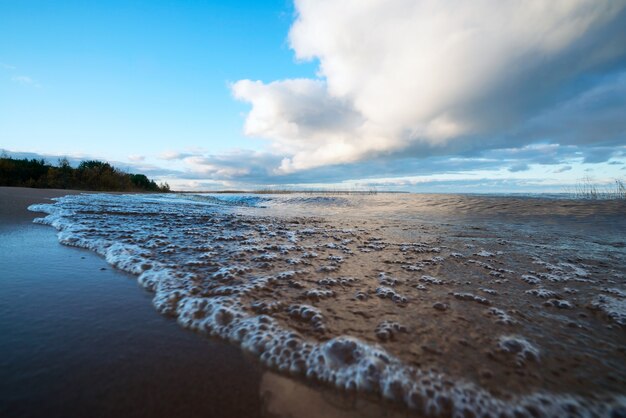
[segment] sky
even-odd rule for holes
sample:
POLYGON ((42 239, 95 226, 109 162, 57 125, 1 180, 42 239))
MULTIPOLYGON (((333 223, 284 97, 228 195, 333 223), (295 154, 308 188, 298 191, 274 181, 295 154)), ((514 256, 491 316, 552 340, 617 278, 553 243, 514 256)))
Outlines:
POLYGON ((0 150, 17 157, 104 159, 125 170, 144 173, 179 190, 286 188, 381 189, 433 192, 560 192, 586 178, 603 185, 626 177, 626 1, 622 0, 437 0, 295 0, 219 2, 215 1, 0 1, 0 150))

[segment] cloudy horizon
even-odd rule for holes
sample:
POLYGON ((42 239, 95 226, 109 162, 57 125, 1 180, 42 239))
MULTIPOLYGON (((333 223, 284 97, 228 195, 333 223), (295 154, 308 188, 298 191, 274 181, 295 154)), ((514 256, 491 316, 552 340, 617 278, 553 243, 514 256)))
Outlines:
MULTIPOLYGON (((91 27, 88 15, 51 43, 50 56, 36 57, 37 49, 47 47, 42 28, 0 54, 0 147, 11 155, 55 159, 62 157, 104 159, 185 190, 250 189, 267 187, 377 189, 434 192, 559 192, 587 177, 601 185, 626 176, 626 9, 626 2, 605 0, 473 2, 443 1, 363 1, 297 0, 293 3, 268 2, 270 12, 232 10, 215 7, 208 10, 179 10, 171 19, 173 39, 160 43, 115 14, 103 27, 91 27), (72 30, 86 34, 83 43, 72 41, 72 30), (115 48, 122 38, 132 45, 122 51, 115 48), (119 32, 113 40, 108 36, 112 22, 119 32), (98 72, 84 80, 84 74, 97 66, 98 72), (235 29, 223 28, 234 21, 235 29), (182 43, 188 51, 177 50, 182 43)), ((4 5, 0 23, 33 12, 29 8, 4 5)), ((33 14, 33 25, 50 18, 53 8, 33 14)), ((0 24, 1 35, 10 39, 18 28, 0 24)), ((144 17, 148 22, 172 11, 164 8, 144 17)), ((129 8, 128 14, 145 15, 145 10, 129 8)), ((70 11, 82 16, 78 6, 70 11)))

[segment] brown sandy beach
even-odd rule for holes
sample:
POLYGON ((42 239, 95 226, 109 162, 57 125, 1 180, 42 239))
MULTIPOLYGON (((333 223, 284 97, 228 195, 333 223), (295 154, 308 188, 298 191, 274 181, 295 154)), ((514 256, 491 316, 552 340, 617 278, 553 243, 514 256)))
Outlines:
POLYGON ((394 414, 382 406, 361 400, 351 400, 325 389, 317 390, 298 382, 264 371, 237 348, 221 342, 203 338, 181 328, 172 319, 161 316, 152 308, 151 295, 138 287, 133 277, 112 269, 103 259, 88 251, 65 247, 58 243, 53 229, 31 223, 36 214, 26 210, 29 204, 47 202, 52 197, 81 192, 62 190, 0 188, 0 385, 0 417, 139 417, 184 416, 190 417, 319 416, 390 416, 394 414))

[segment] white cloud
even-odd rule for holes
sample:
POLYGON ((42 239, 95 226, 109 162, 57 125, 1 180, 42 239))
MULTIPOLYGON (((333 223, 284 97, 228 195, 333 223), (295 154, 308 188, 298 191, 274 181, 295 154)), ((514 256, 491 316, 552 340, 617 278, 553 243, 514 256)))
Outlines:
POLYGON ((239 167, 227 166, 214 161, 210 158, 199 156, 186 157, 185 160, 192 172, 202 174, 211 177, 216 177, 221 179, 225 179, 244 176, 250 173, 250 167, 239 167))
POLYGON ((275 152, 286 155, 277 171, 285 173, 331 164, 348 163, 408 149, 420 156, 445 153, 451 150, 505 146, 496 139, 520 128, 524 122, 557 105, 564 92, 580 92, 586 89, 580 77, 619 67, 626 54, 625 2, 606 0, 525 0, 495 1, 422 0, 296 0, 297 18, 290 31, 289 40, 297 58, 302 60, 319 59, 319 80, 283 80, 267 84, 245 80, 232 84, 234 97, 252 103, 245 125, 245 134, 269 139, 275 152))
POLYGON ((165 151, 159 155, 159 159, 166 160, 166 161, 181 160, 190 155, 188 154, 175 151, 165 151))
POLYGON ((281 168, 290 172, 292 164, 297 168, 310 168, 305 161, 298 161, 298 154, 306 152, 307 160, 317 160, 332 163, 350 162, 357 151, 353 139, 362 128, 364 122, 360 114, 353 110, 348 102, 328 95, 325 83, 319 80, 293 79, 266 84, 245 80, 239 81, 232 86, 233 93, 236 98, 252 102, 253 106, 246 120, 244 130, 247 135, 259 136, 273 139, 273 151, 284 154, 296 154, 295 160, 284 160, 281 168))
POLYGON ((12 76, 11 80, 16 83, 27 86, 40 87, 40 86, 35 80, 28 76, 24 75, 20 75, 16 76, 12 76))
POLYGON ((128 158, 129 161, 134 162, 141 162, 145 161, 145 156, 141 155, 129 155, 128 158))

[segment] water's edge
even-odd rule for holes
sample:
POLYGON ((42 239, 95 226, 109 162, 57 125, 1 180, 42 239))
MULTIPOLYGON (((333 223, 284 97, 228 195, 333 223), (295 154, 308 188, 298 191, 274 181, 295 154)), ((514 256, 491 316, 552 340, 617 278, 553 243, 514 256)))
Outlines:
MULTIPOLYGON (((185 292, 180 284, 188 279, 170 267, 144 257, 145 250, 138 246, 112 241, 92 239, 73 223, 70 218, 75 212, 66 205, 72 199, 60 197, 55 204, 38 204, 30 206, 29 210, 49 214, 44 218, 36 218, 34 222, 51 226, 58 230, 58 239, 61 244, 89 249, 104 257, 113 266, 136 276, 139 284, 155 294, 153 302, 159 313, 176 316, 178 324, 195 331, 227 340, 259 358, 267 367, 285 374, 318 380, 343 390, 377 393, 388 399, 401 403, 428 416, 450 415, 459 416, 466 414, 497 416, 540 415, 544 416, 587 415, 610 416, 615 411, 626 407, 626 396, 599 394, 594 400, 571 395, 542 392, 505 399, 497 398, 473 383, 453 380, 442 374, 407 366, 380 347, 349 336, 340 336, 321 343, 306 340, 296 332, 284 328, 272 317, 262 314, 251 316, 242 309, 239 295, 246 292, 245 288, 238 294, 202 297, 185 292)), ((314 321, 318 313, 303 304, 296 314, 314 321)), ((253 287, 265 286, 269 278, 260 277, 246 286, 253 287)))

